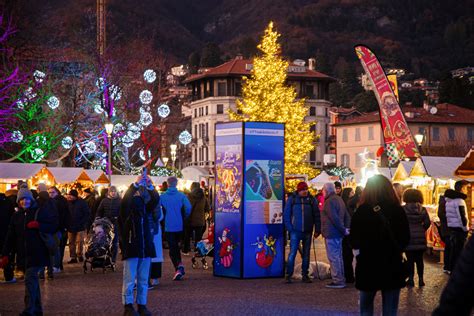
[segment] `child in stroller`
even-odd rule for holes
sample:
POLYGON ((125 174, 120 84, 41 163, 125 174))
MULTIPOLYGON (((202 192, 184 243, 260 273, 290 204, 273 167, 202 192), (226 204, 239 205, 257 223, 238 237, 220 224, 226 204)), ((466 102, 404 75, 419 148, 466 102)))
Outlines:
POLYGON ((115 271, 115 266, 111 260, 112 252, 112 243, 114 236, 113 225, 109 219, 104 217, 105 218, 96 218, 92 226, 92 228, 86 241, 86 248, 84 264, 83 265, 84 273, 87 273, 87 264, 90 264, 90 271, 92 272, 94 268, 102 268, 104 274, 109 267, 113 271, 115 271))
POLYGON ((195 252, 192 258, 192 268, 195 269, 198 267, 197 258, 201 258, 202 267, 207 270, 209 267, 206 261, 206 256, 213 257, 214 249, 214 223, 212 218, 209 223, 208 234, 207 239, 202 240, 197 243, 195 252))

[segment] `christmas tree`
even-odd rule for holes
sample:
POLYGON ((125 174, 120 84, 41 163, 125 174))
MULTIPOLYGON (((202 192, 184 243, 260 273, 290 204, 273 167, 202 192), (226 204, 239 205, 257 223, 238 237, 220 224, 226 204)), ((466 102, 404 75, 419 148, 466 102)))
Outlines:
POLYGON ((236 102, 237 111, 229 111, 230 119, 240 121, 260 121, 285 123, 285 174, 306 174, 310 177, 314 177, 318 172, 305 162, 306 155, 314 148, 315 135, 310 130, 311 123, 304 121, 308 111, 304 99, 297 99, 297 94, 294 88, 286 84, 288 64, 281 56, 281 47, 278 41, 280 34, 273 30, 273 22, 270 22, 260 43, 257 47, 261 51, 261 55, 254 58, 250 78, 244 77, 244 82, 242 90, 244 100, 236 102))

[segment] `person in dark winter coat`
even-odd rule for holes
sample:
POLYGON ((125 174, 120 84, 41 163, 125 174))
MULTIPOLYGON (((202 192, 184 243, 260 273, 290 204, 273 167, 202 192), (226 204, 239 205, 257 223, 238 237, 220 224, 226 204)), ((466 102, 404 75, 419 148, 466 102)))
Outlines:
POLYGON ((71 259, 68 263, 71 264, 83 261, 83 254, 84 240, 90 214, 90 210, 86 202, 82 199, 78 197, 78 192, 75 190, 71 190, 67 196, 69 204, 69 208, 71 219, 69 226, 69 230, 68 235, 70 255, 71 259))
POLYGON ((294 264, 299 245, 301 240, 303 245, 302 262, 302 282, 311 283, 308 273, 310 257, 310 251, 314 228, 314 238, 317 238, 321 233, 321 219, 317 200, 309 194, 308 187, 305 182, 298 183, 296 192, 288 197, 285 207, 283 216, 285 227, 290 236, 290 251, 288 255, 286 278, 286 283, 292 283, 291 278, 294 271, 294 264))
MULTIPOLYGON (((15 212, 14 206, 8 198, 2 193, 0 193, 0 250, 2 250, 4 246, 10 222, 12 217, 15 212)), ((14 265, 13 267, 14 260, 14 256, 9 256, 9 263, 5 266, 3 271, 6 284, 7 283, 12 283, 16 281, 14 277, 14 265)))
POLYGON ((362 191, 362 187, 358 186, 357 186, 352 197, 350 197, 347 203, 347 209, 351 217, 352 217, 354 213, 357 208, 361 197, 362 191))
MULTIPOLYGON (((40 233, 53 233, 57 231, 58 223, 58 217, 56 211, 46 207, 44 208, 39 207, 28 189, 24 188, 19 190, 17 197, 20 210, 24 215, 24 219, 25 227, 23 225, 24 243, 26 258, 25 293, 25 308, 21 315, 43 315, 38 275, 42 267, 48 266, 50 262, 49 252, 45 244, 40 236, 40 233)), ((3 256, 1 265, 4 266, 8 261, 8 256, 3 256)), ((6 243, 7 248, 3 254, 11 252, 6 243)))
POLYGON ((407 282, 407 286, 414 286, 414 265, 416 264, 417 271, 419 279, 419 286, 422 287, 425 285, 423 276, 424 268, 423 255, 427 247, 426 242, 426 230, 430 227, 431 223, 429 216, 425 208, 422 206, 423 202, 423 197, 421 191, 414 189, 407 189, 403 194, 403 200, 406 204, 403 206, 409 223, 410 233, 410 240, 405 252, 407 257, 409 268, 409 278, 407 282))
POLYGON ((101 202, 97 209, 96 217, 105 217, 109 219, 114 227, 114 236, 112 250, 112 262, 115 263, 118 251, 118 243, 119 239, 118 234, 118 218, 120 211, 121 199, 115 186, 111 186, 108 191, 107 195, 101 202))
POLYGON ((25 241, 24 238, 25 216, 25 211, 17 207, 15 212, 12 216, 9 224, 2 252, 2 256, 9 256, 9 265, 15 266, 15 270, 24 273, 26 269, 25 264, 26 258, 24 246, 25 241))
MULTIPOLYGON (((353 255, 352 250, 350 246, 349 235, 344 236, 342 244, 342 249, 344 268, 344 275, 347 283, 354 283, 355 281, 352 262, 353 262, 353 255)), ((349 208, 349 202, 355 194, 353 188, 349 187, 345 187, 342 192, 341 197, 345 204, 347 212, 349 215, 349 219, 351 218, 354 212, 355 208, 349 208)))
POLYGON ((446 210, 446 201, 444 195, 439 197, 438 208, 437 214, 440 221, 438 228, 438 230, 440 237, 444 244, 444 257, 443 272, 448 274, 451 273, 451 268, 449 264, 450 252, 450 237, 449 230, 447 225, 446 210))
POLYGON ((63 268, 63 260, 64 256, 65 248, 67 244, 68 234, 68 227, 71 220, 70 215, 69 207, 67 199, 61 195, 60 191, 54 186, 51 186, 48 190, 49 197, 55 201, 58 212, 59 220, 59 226, 58 228, 61 233, 61 238, 59 248, 59 256, 55 257, 54 267, 62 272, 63 268))
POLYGON ((206 215, 209 213, 210 209, 208 200, 203 190, 198 182, 193 182, 191 186, 191 191, 189 195, 188 193, 188 198, 192 206, 191 213, 188 226, 185 232, 184 241, 184 247, 183 252, 187 254, 190 250, 190 242, 192 238, 194 232, 194 238, 195 246, 202 238, 202 236, 206 227, 206 221, 205 223, 206 215))
POLYGON ((441 295, 439 305, 433 312, 433 316, 449 316, 453 315, 460 316, 466 316, 471 315, 474 310, 474 238, 471 237, 467 243, 459 258, 455 268, 452 273, 446 286, 441 295))
POLYGON ((400 289, 405 286, 405 279, 402 266, 402 253, 408 244, 410 237, 409 225, 406 215, 390 182, 387 178, 381 175, 377 175, 369 178, 362 194, 361 203, 352 218, 350 233, 351 245, 356 256, 355 285, 360 292, 360 314, 365 315, 373 315, 374 305, 374 299, 377 291, 382 290, 383 315, 397 315, 400 289))
POLYGON ((124 305, 124 315, 135 315, 136 312, 133 307, 134 300, 133 295, 133 291, 136 281, 137 287, 137 295, 136 299, 140 315, 152 315, 146 308, 150 265, 150 259, 156 256, 152 233, 149 225, 148 214, 154 211, 158 205, 159 201, 159 196, 148 177, 145 175, 138 178, 136 183, 132 184, 126 192, 122 201, 118 221, 121 243, 122 257, 124 262, 122 294, 122 302, 124 305))

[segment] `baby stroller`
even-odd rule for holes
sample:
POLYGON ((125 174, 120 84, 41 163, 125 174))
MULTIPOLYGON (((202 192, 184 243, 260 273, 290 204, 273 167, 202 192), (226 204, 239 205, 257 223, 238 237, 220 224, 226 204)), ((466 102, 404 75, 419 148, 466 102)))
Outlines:
POLYGON ((214 249, 214 224, 215 223, 211 222, 208 229, 208 235, 207 239, 202 240, 197 243, 195 252, 192 258, 192 268, 195 269, 198 267, 198 259, 200 258, 202 265, 203 269, 208 270, 209 266, 206 260, 206 256, 213 257, 214 249))
POLYGON ((96 218, 92 226, 92 228, 86 241, 86 247, 85 258, 83 266, 84 273, 87 273, 87 264, 89 264, 91 273, 96 268, 102 268, 104 274, 109 267, 113 271, 115 271, 115 265, 112 261, 112 244, 114 236, 114 227, 108 218, 96 218))

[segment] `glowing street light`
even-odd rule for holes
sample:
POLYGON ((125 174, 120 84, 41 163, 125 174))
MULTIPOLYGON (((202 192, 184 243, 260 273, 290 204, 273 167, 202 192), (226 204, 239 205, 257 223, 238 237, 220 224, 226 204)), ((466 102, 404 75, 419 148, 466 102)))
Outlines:
POLYGON ((110 121, 107 121, 105 124, 105 129, 107 134, 108 140, 108 170, 109 187, 111 184, 111 179, 112 169, 111 160, 112 162, 111 155, 111 145, 112 147, 111 140, 111 136, 114 128, 114 124, 110 121))
POLYGON ((171 152, 172 166, 175 167, 176 156, 177 150, 176 152, 177 148, 177 145, 175 144, 171 144, 170 146, 171 152))

